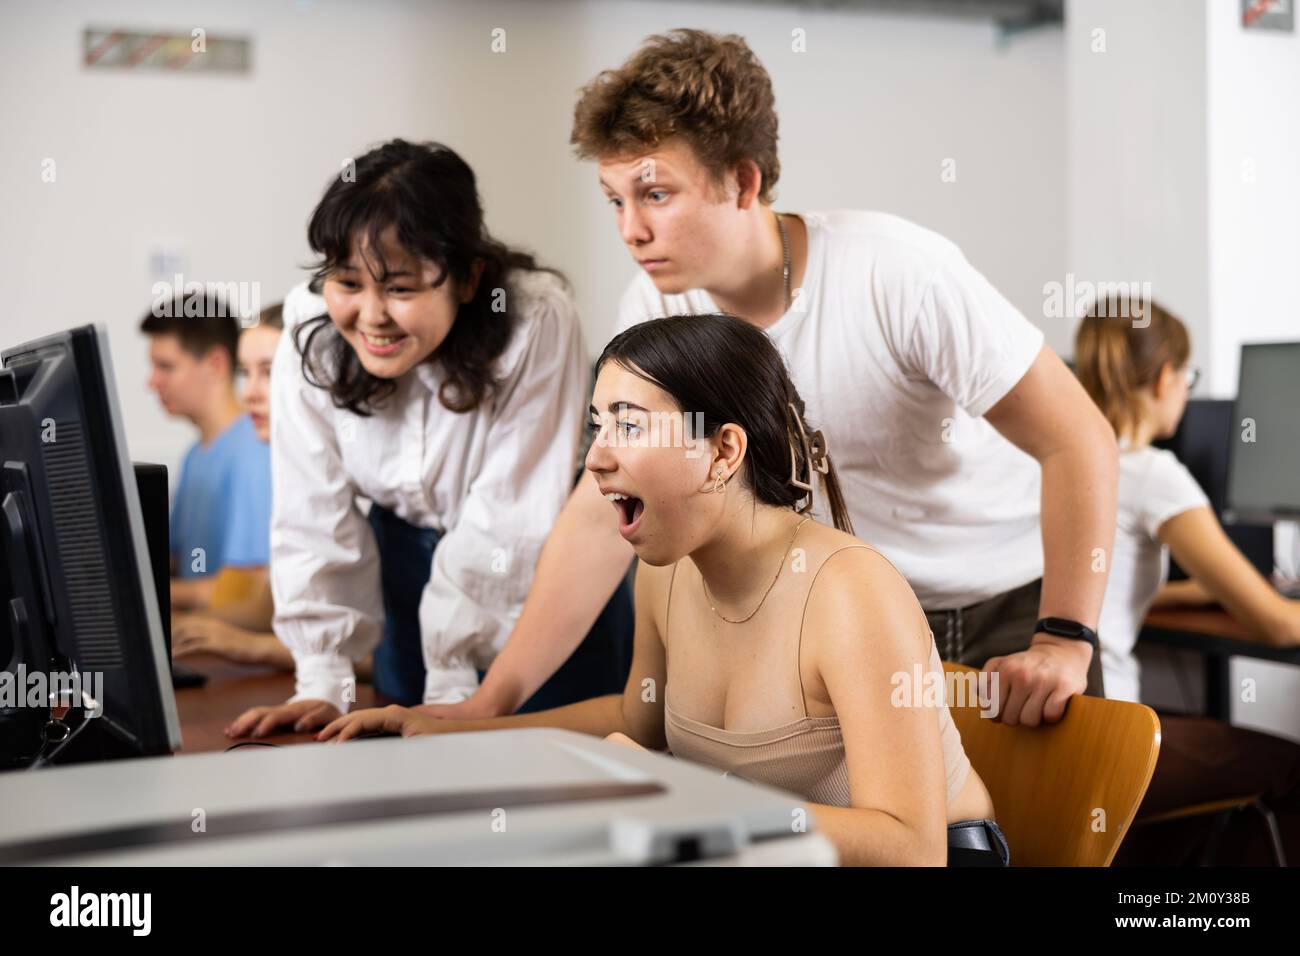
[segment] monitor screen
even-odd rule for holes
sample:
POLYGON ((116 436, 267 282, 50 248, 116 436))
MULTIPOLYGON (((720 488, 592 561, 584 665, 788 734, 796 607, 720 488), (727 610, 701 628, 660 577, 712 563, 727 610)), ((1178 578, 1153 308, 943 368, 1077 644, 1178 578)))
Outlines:
POLYGON ((1228 507, 1235 515, 1281 516, 1300 515, 1300 342, 1291 343, 1242 345, 1239 390, 1235 406, 1228 481, 1228 507))

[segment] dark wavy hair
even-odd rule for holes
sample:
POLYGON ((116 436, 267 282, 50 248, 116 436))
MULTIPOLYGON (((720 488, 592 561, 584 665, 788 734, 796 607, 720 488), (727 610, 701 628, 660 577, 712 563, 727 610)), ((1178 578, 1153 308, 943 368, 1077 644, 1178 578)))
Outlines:
MULTIPOLYGON (((735 315, 715 313, 702 315, 679 315, 644 321, 617 335, 607 344, 596 364, 596 374, 610 360, 669 393, 686 414, 689 429, 694 427, 696 414, 702 417, 703 434, 691 436, 697 439, 713 437, 726 422, 741 426, 747 434, 746 467, 739 472, 742 483, 760 503, 806 511, 812 506, 811 495, 791 482, 792 472, 812 486, 815 473, 809 456, 816 454, 803 437, 815 434, 805 415, 805 404, 789 376, 785 363, 766 333, 735 315), (793 404, 799 419, 789 409, 793 404)), ((823 479, 834 527, 851 534, 853 530, 834 465, 827 454, 823 479)))
MULTIPOLYGON (((493 310, 496 289, 504 288, 510 269, 543 270, 563 278, 556 270, 541 268, 532 256, 495 240, 487 231, 473 171, 455 151, 437 142, 413 143, 397 138, 368 151, 332 180, 312 214, 308 228, 308 243, 318 257, 310 287, 319 293, 328 274, 348 262, 359 241, 365 240, 370 250, 379 250, 380 235, 393 228, 397 243, 411 255, 432 261, 442 270, 435 287, 450 279, 457 285, 471 280, 476 261, 484 263, 474 298, 461 305, 448 335, 429 359, 440 362, 446 376, 439 390, 439 401, 451 411, 466 412, 488 399, 499 384, 494 377, 494 364, 509 342, 515 324, 514 296, 506 295, 504 312, 493 310)), ((335 406, 367 416, 396 389, 395 381, 371 375, 325 313, 301 323, 294 333, 306 380, 328 391, 335 406)), ((388 264, 380 262, 379 282, 387 277, 388 264)))

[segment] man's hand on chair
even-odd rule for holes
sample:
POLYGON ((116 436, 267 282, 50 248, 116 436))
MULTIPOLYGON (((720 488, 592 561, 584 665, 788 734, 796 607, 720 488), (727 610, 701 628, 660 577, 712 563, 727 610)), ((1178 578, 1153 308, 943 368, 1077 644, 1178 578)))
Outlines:
POLYGON ((1063 718, 1070 696, 1084 693, 1093 648, 1085 642, 1041 633, 1036 634, 1029 648, 1024 651, 992 658, 984 664, 983 670, 995 674, 994 688, 997 698, 996 718, 1009 725, 1037 726, 1041 723, 1055 723, 1063 718))

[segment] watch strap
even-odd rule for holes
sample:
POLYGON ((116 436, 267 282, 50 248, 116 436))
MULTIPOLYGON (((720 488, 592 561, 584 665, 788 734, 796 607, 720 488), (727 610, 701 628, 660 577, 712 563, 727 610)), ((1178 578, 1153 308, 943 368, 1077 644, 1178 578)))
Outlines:
POLYGON ((1053 617, 1046 617, 1037 621, 1034 633, 1045 633, 1056 636, 1085 641, 1091 645, 1095 650, 1099 649, 1099 641, 1097 633, 1092 629, 1076 621, 1068 619, 1053 617))

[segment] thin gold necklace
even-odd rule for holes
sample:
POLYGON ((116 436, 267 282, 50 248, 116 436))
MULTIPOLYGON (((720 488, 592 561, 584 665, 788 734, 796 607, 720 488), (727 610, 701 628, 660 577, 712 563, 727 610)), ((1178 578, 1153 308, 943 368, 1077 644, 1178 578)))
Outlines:
POLYGON ((753 617, 762 606, 777 580, 793 547, 798 531, 804 523, 811 520, 811 516, 806 516, 796 525, 788 546, 775 575, 758 604, 748 615, 739 619, 729 619, 719 613, 709 593, 703 575, 701 575, 701 582, 706 599, 715 615, 726 623, 744 623, 753 617))

